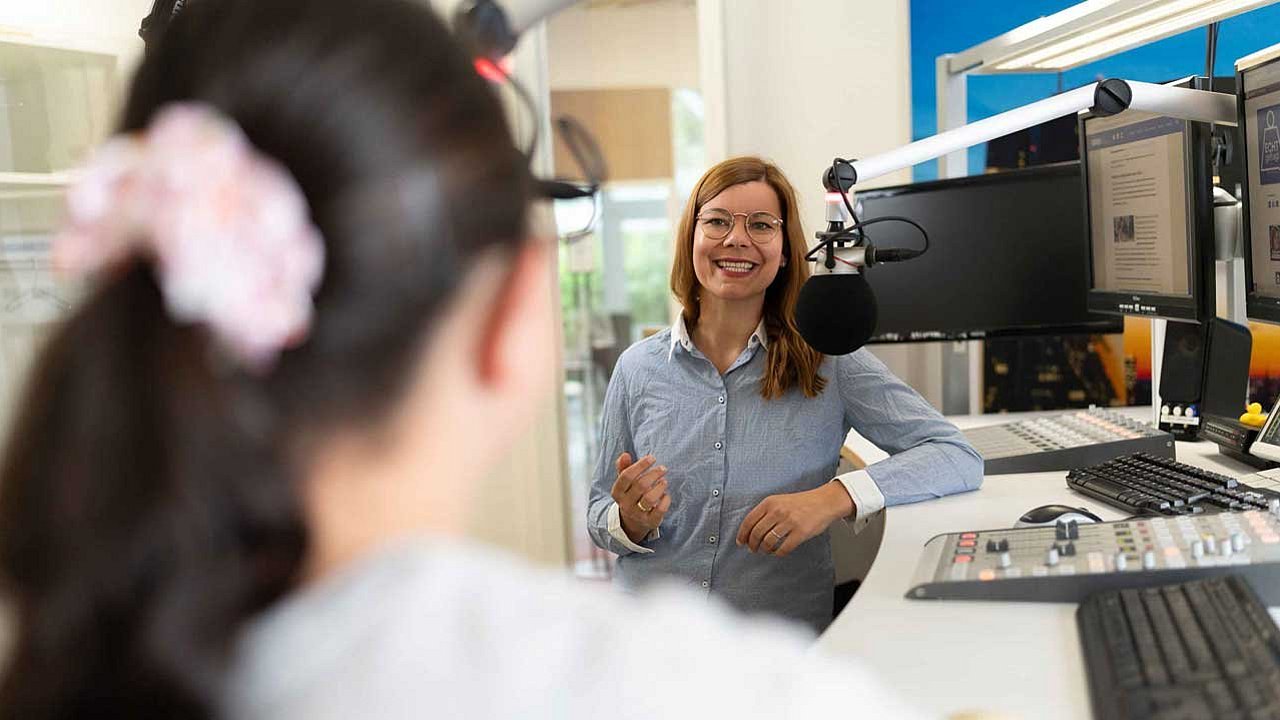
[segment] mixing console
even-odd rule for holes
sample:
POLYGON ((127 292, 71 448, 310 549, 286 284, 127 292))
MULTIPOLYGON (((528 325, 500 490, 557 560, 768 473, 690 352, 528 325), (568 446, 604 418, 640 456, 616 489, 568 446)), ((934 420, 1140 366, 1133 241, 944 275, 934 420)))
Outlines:
POLYGON ((1078 602, 1094 592, 1188 581, 1208 576, 1234 573, 1247 579, 1265 603, 1280 606, 1280 498, 1271 502, 1269 509, 1188 516, 1142 518, 1110 523, 1060 523, 1045 527, 972 531, 936 536, 927 543, 906 597, 925 599, 1009 600, 1051 602, 1078 602))
POLYGON ((1113 411, 1101 408, 1091 408, 1086 410, 1073 411, 1026 420, 965 430, 963 434, 985 459, 984 470, 986 475, 1064 470, 1097 464, 1118 456, 1141 452, 1174 459, 1174 439, 1170 434, 1113 411))

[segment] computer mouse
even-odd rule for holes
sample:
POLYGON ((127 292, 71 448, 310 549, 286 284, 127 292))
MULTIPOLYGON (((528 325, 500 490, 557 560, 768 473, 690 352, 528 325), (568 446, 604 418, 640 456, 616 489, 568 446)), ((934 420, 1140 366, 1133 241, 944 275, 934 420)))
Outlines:
POLYGON ((1065 522, 1089 523, 1102 522, 1102 519, 1087 509, 1054 504, 1036 507, 1023 514, 1016 523, 1014 527, 1029 527, 1055 524, 1060 521, 1065 522))

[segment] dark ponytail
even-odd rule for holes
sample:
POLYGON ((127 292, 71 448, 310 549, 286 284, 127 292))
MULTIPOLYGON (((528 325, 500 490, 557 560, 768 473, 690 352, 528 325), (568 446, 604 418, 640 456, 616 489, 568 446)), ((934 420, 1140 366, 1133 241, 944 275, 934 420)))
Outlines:
POLYGON ((104 716, 199 718, 215 716, 229 652, 244 622, 293 587, 307 551, 307 533, 297 493, 302 450, 341 426, 375 424, 393 408, 438 312, 473 259, 490 248, 514 249, 523 237, 529 184, 497 100, 437 19, 416 0, 192 0, 149 51, 130 92, 122 129, 137 132, 168 102, 195 100, 211 104, 238 123, 259 151, 283 163, 301 186, 325 242, 326 264, 310 335, 263 378, 222 363, 208 332, 198 326, 177 324, 167 315, 151 266, 139 261, 104 279, 51 339, 32 373, 0 466, 0 582, 15 615, 16 637, 0 687, 0 717, 38 718, 104 716))

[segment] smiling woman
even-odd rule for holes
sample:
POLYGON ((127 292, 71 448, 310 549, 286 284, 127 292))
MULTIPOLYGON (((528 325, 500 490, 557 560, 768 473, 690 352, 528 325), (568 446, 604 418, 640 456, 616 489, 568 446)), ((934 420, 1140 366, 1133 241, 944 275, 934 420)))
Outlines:
POLYGON ((619 359, 604 402, 601 448, 588 505, 588 527, 597 545, 619 555, 618 577, 625 588, 637 588, 655 579, 674 577, 747 611, 774 613, 822 630, 832 619, 834 574, 826 528, 841 518, 854 519, 856 529, 886 504, 913 502, 978 487, 982 478, 981 458, 935 410, 866 351, 827 358, 803 342, 792 319, 796 298, 809 273, 794 189, 777 167, 756 157, 744 157, 723 162, 705 173, 687 203, 675 239, 671 286, 683 310, 671 328, 629 348, 619 359), (864 470, 835 477, 840 448, 851 427, 893 456, 864 470))
MULTIPOLYGON (((760 391, 766 399, 776 397, 795 383, 809 398, 822 391, 823 381, 816 374, 822 355, 805 344, 798 334, 791 311, 809 271, 804 256, 806 249, 794 188, 777 167, 753 156, 730 159, 708 170, 692 193, 677 231, 670 287, 683 308, 683 321, 696 333, 704 313, 720 313, 748 324, 747 335, 762 321, 784 351, 771 354, 768 373, 760 391), (707 303, 702 302, 703 288, 707 290, 707 303)), ((732 357, 712 360, 723 373, 732 357)), ((707 318, 704 329, 718 325, 718 319, 707 318)))

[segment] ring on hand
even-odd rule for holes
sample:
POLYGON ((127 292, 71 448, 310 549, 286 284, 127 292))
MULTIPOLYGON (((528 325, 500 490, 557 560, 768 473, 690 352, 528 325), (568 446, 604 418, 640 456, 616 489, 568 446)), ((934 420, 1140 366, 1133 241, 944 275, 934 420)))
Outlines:
POLYGON ((766 534, 776 537, 777 541, 774 546, 775 550, 781 546, 785 541, 785 536, 780 534, 776 530, 772 529, 766 534))
POLYGON ((637 501, 637 506, 640 511, 644 513, 650 512, 653 509, 645 506, 642 499, 637 501))

